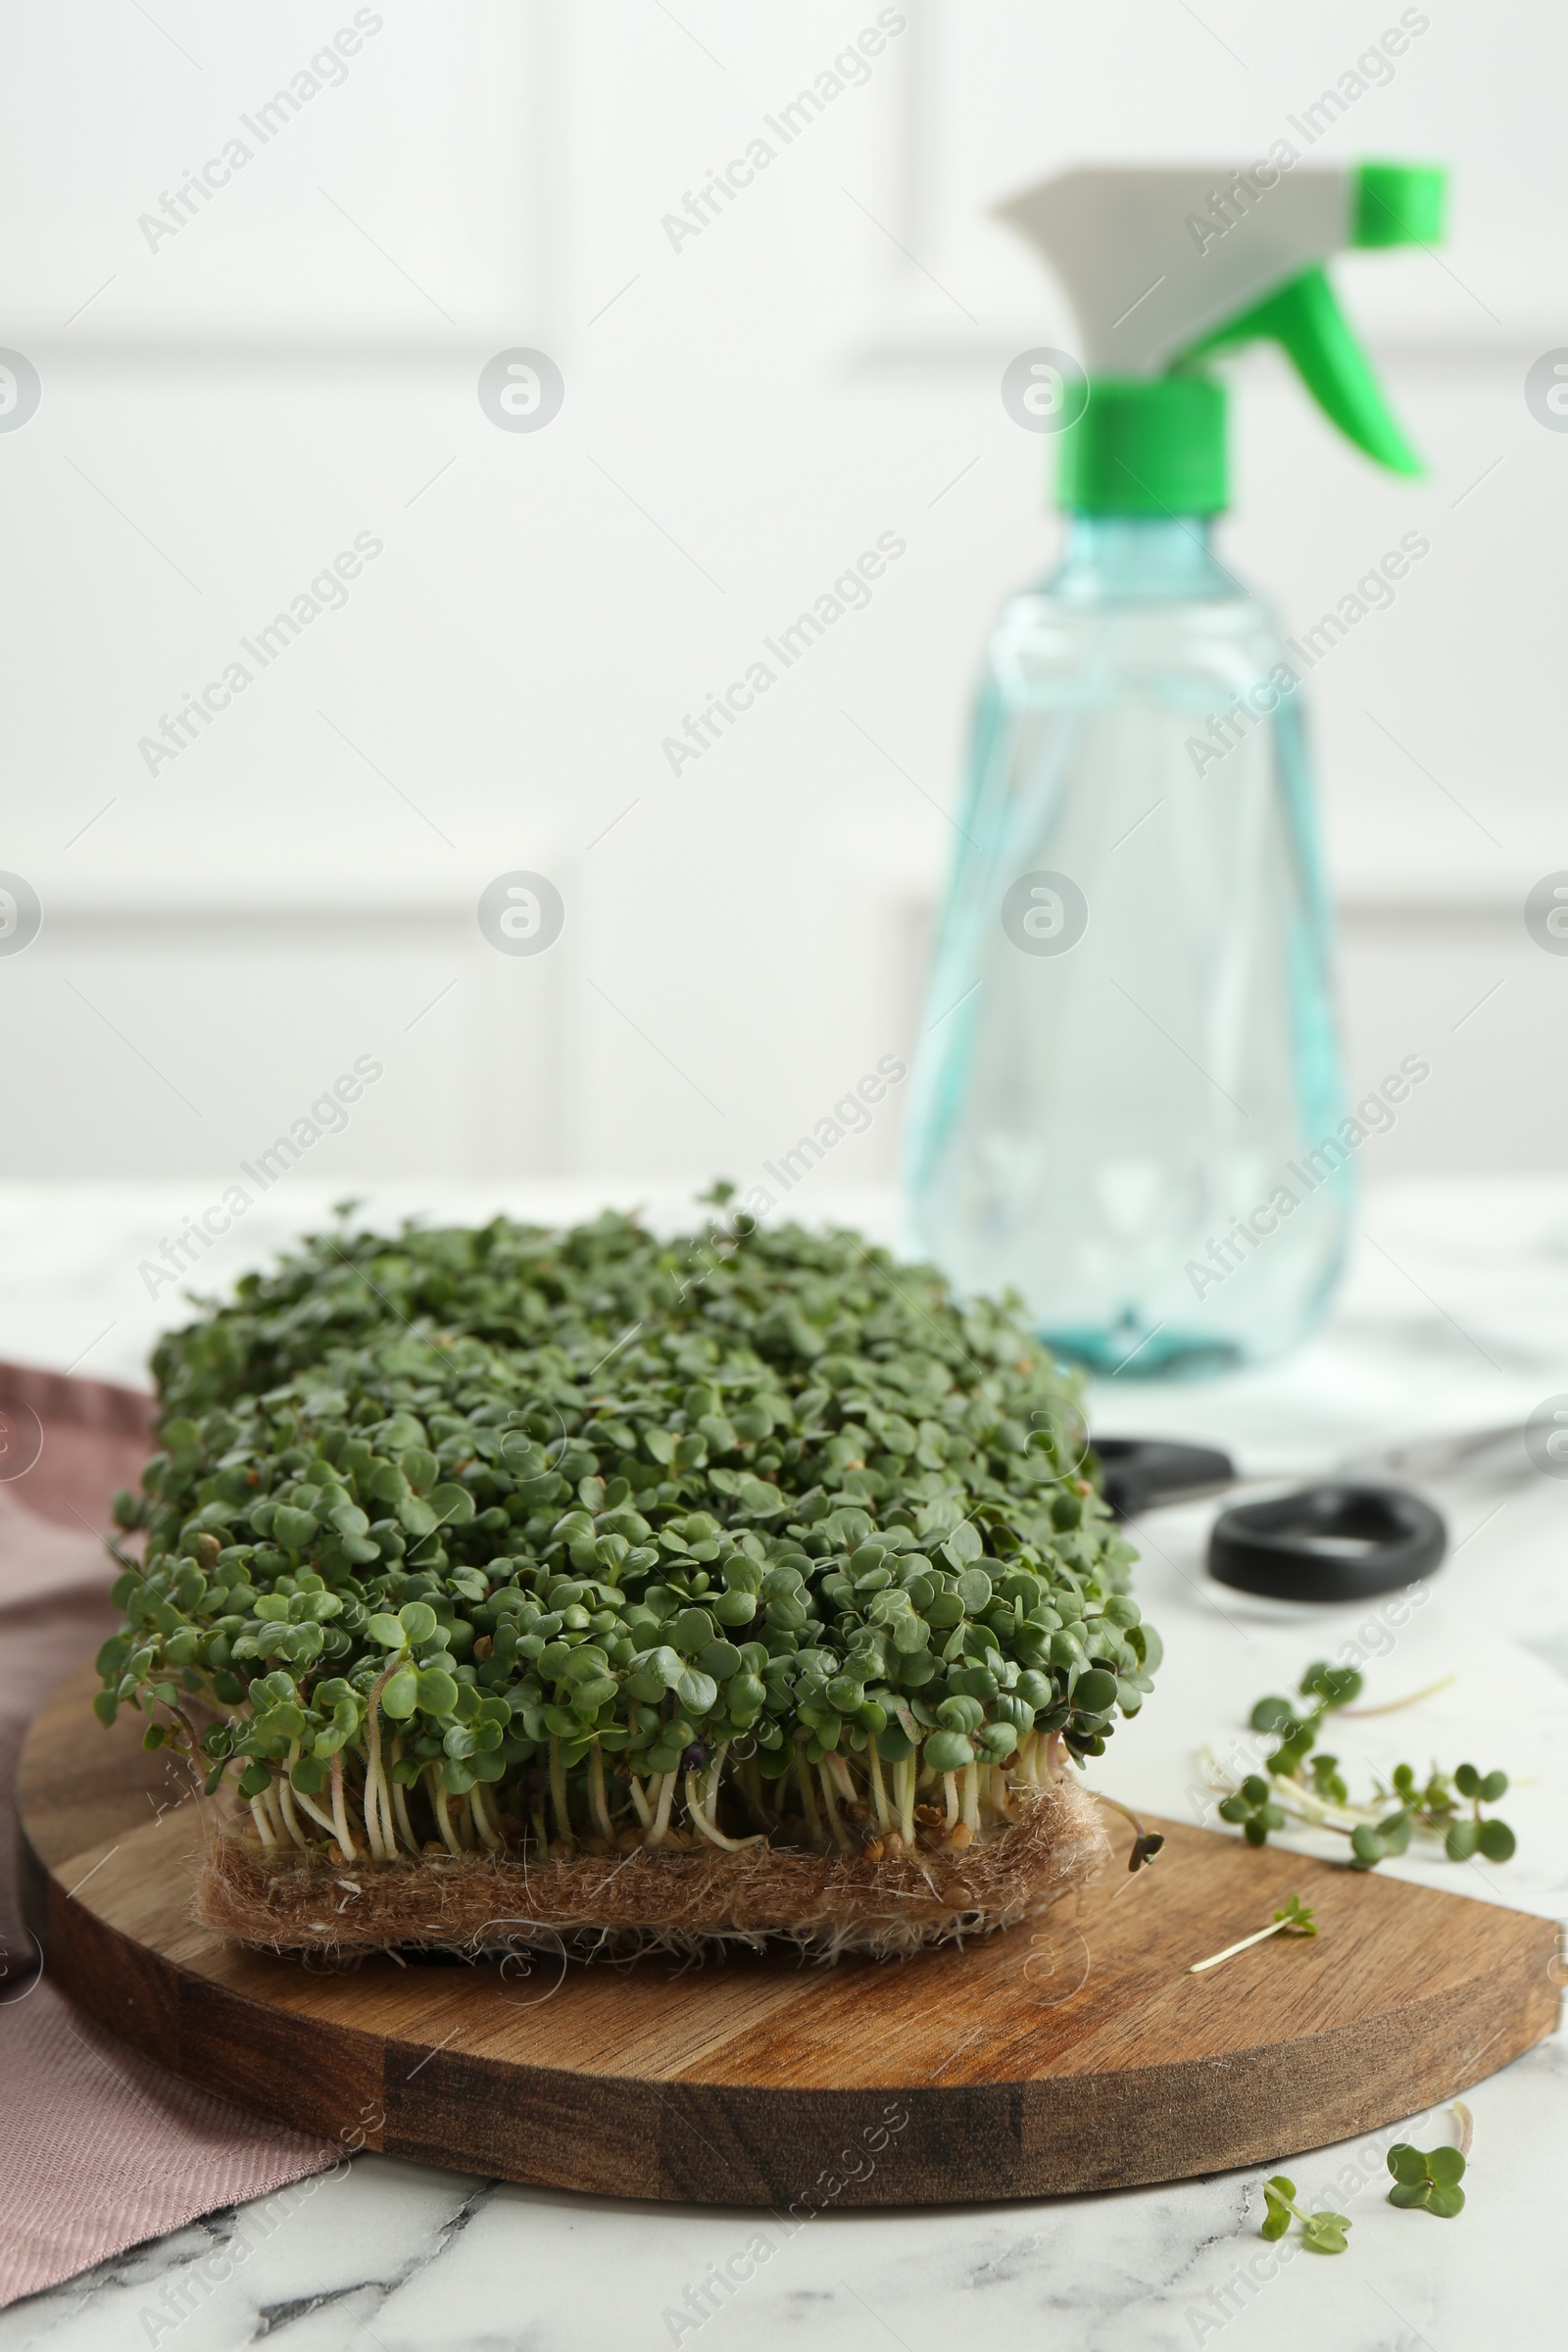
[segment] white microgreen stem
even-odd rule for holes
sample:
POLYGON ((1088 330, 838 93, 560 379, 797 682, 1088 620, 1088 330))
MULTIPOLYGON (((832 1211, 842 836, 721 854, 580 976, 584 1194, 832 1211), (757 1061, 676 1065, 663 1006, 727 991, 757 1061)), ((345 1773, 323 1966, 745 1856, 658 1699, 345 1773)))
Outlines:
POLYGON ((385 1801, 380 1760, 379 1699, 383 1688, 407 1658, 407 1651, 394 1652, 368 1693, 367 1707, 368 1763, 366 1776, 365 1818, 367 1837, 374 1859, 391 1859, 396 1853, 396 1839, 392 1827, 390 1801, 385 1801))
POLYGON ((1374 1706, 1338 1709, 1334 1711, 1342 1720, 1358 1720, 1392 1713, 1419 1703, 1452 1686, 1458 1679, 1457 1673, 1449 1673, 1424 1688, 1401 1698, 1374 1706))
POLYGON ((817 1767, 827 1817, 834 1841, 841 1851, 853 1851, 854 1842, 840 1818, 835 1791, 834 1777, 828 1767, 828 1760, 824 1757, 817 1767))
MULTIPOLYGON (((417 1854, 420 1849, 413 1829, 407 1806, 407 1791, 401 1780, 392 1776, 390 1784, 397 1824, 410 1853, 417 1854)), ((394 1765, 402 1761, 403 1745, 401 1736, 394 1736, 393 1756, 394 1765)))
POLYGON ((956 1774, 950 1772, 942 1775, 942 1781, 946 1813, 946 1826, 950 1834, 956 1825, 959 1818, 959 1809, 956 1786, 956 1774))
POLYGON ((886 1836, 892 1828, 880 1759, 873 1733, 868 1740, 868 1748, 873 1808, 879 1834, 886 1836))
POLYGON ((597 1738, 593 1742, 590 1750, 589 1783, 590 1810, 597 1832, 608 1840, 612 1838, 612 1830, 607 1804, 602 1751, 597 1738))
POLYGON ((760 1837, 739 1840, 731 1838, 716 1827, 703 1804, 698 1773, 693 1770, 687 1772, 685 1779, 686 1798, 689 1816, 699 1835, 721 1850, 733 1852, 753 1843, 760 1841, 760 1837))
POLYGON ((634 1808, 643 1829, 648 1830, 653 1826, 654 1814, 640 1779, 634 1774, 629 1777, 629 1787, 634 1808))
POLYGON ((492 1852, 503 1850, 504 1841, 497 1827, 490 1817, 483 1793, 483 1786, 476 1781, 469 1796, 469 1809, 474 1830, 482 1843, 492 1852))
POLYGON ((767 1810, 755 1757, 748 1757, 739 1767, 736 1779, 751 1812, 766 1833, 772 1826, 767 1810))
POLYGON ((291 1792, 296 1806, 301 1808, 331 1837, 336 1838, 336 1828, 330 1814, 324 1812, 315 1801, 302 1790, 295 1788, 291 1792))
POLYGON ((332 1809, 334 1829, 340 1850, 346 1861, 351 1863, 358 1858, 358 1851, 349 1827, 345 1798, 342 1753, 340 1748, 331 1757, 332 1809))
POLYGON ((447 1807, 447 1798, 441 1776, 441 1768, 439 1762, 432 1762, 426 1768, 425 1778, 427 1793, 442 1841, 453 1855, 461 1854, 462 1849, 452 1826, 447 1807))
POLYGON ((914 1809, 916 1788, 916 1760, 912 1755, 898 1766, 900 1781, 900 1829, 905 1844, 912 1849, 915 1842, 914 1809))
POLYGON ((295 1846, 305 1849, 309 1842, 299 1822, 295 1809, 294 1797, 286 1768, 278 1783, 279 1800, 283 1823, 295 1846))
POLYGON ((1455 2100, 1451 2103, 1453 2115, 1458 2119, 1459 2135, 1456 2143, 1460 2154, 1468 2160, 1472 2143, 1474 2119, 1471 2111, 1463 2101, 1455 2100))
POLYGON ((724 1741, 717 1747, 708 1773, 705 1788, 704 1806, 708 1821, 713 1828, 717 1829, 717 1802, 724 1760, 729 1750, 730 1742, 724 1741))
POLYGON ((263 1793, 263 1800, 274 1833, 280 1844, 286 1841, 286 1832, 284 1826, 277 1780, 274 1778, 263 1793))
POLYGON ((569 1847, 573 1842, 568 1800, 559 1736, 552 1736, 549 1745, 549 1767, 551 1791, 559 1838, 569 1847))
POLYGON ((796 1771, 808 1832, 813 1845, 820 1845, 822 1838, 822 1825, 816 1806, 810 1767, 807 1755, 807 1741, 799 1736, 795 1742, 796 1771))
POLYGON ((251 1813, 264 1849, 275 1850, 278 1842, 272 1831, 269 1817, 259 1795, 249 1799, 251 1813))
POLYGON ((1281 1932, 1288 1923, 1282 1918, 1204 1960, 1192 1965, 1188 1973, 1200 1973, 1281 1932))
POLYGON ((370 1858, 378 1861, 388 1858, 388 1846, 382 1831, 375 1774, 370 1762, 367 1759, 362 1799, 363 1822, 370 1858))
POLYGON ((1138 1815, 1122 1802, 1099 1789, 1087 1790, 1098 1802, 1116 1811, 1131 1825, 1137 1838, 1142 1838, 1147 1835, 1145 1826, 1138 1815))
POLYGON ((972 1763, 963 1769, 961 1819, 974 1838, 980 1835, 979 1785, 979 1765, 972 1763))
POLYGON ((648 1846, 658 1846, 663 1842, 668 1827, 671 1807, 678 1778, 676 1770, 659 1776, 657 1808, 653 1824, 644 1841, 648 1846))

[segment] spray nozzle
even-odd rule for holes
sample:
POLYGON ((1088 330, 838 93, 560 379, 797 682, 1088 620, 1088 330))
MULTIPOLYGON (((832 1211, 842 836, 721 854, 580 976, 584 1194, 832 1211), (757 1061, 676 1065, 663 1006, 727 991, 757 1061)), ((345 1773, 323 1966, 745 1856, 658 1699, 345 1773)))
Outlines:
POLYGON ((1053 262, 1079 318, 1090 384, 1089 407, 1063 436, 1063 504, 1132 514, 1213 512, 1224 506, 1224 402, 1218 385, 1205 400, 1175 388, 1200 374, 1196 364, 1263 337, 1280 343, 1324 414, 1374 461, 1408 476, 1423 470, 1322 268, 1338 250, 1435 242, 1442 234, 1446 178, 1437 168, 1378 163, 1337 171, 1268 161, 1226 176, 1204 169, 1081 170, 1044 183, 998 209, 1053 262))

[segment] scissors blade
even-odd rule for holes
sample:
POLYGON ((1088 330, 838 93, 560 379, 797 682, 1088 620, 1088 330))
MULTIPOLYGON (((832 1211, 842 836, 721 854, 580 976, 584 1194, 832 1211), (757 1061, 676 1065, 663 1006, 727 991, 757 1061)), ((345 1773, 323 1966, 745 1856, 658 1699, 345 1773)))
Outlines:
POLYGON ((1372 1451, 1349 1456, 1336 1466, 1337 1477, 1399 1477, 1432 1483, 1457 1482, 1503 1486, 1521 1483, 1535 1471, 1525 1447, 1525 1426, 1518 1422, 1434 1436, 1413 1437, 1372 1451))

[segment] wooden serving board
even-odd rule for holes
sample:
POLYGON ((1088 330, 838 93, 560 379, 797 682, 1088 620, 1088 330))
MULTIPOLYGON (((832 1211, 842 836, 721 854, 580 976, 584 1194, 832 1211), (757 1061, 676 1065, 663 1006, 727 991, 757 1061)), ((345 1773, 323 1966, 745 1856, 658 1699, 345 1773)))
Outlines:
POLYGON ((208 2090, 324 2136, 489 2176, 614 2195, 762 2206, 905 2205, 1118 2187, 1273 2161, 1413 2115, 1503 2066, 1554 2029, 1553 1922, 1166 1822, 1166 1851, 1136 1878, 1119 1868, 1036 1925, 902 1963, 818 1966, 749 1954, 686 1970, 660 1960, 625 1965, 367 1963, 335 1971, 224 1945, 188 1916, 207 1810, 138 1741, 135 1717, 105 1733, 89 1715, 90 1671, 68 1683, 31 1726, 18 1782, 32 1916, 52 1982, 114 2034, 208 2090), (1316 1940, 1275 1938, 1196 1979, 1188 1965, 1255 1929, 1295 1889, 1317 1910, 1316 1940))

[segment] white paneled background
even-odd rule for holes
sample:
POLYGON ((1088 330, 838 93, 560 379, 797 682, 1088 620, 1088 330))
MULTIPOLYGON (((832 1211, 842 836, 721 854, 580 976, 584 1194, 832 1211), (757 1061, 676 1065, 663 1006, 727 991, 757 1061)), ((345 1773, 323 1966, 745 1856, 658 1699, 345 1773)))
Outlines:
MULTIPOLYGON (((1 340, 38 369, 38 413, 0 440, 4 707, 0 867, 26 876, 46 910, 33 946, 0 961, 0 1154, 13 1177, 227 1175, 367 1054, 385 1073, 311 1162, 332 1177, 750 1177, 918 1026, 922 943, 952 834, 969 679, 994 605, 1053 555, 1039 442, 1004 414, 998 378, 1019 348, 1073 337, 1055 290, 986 211, 1019 183, 1076 160, 1253 157, 1401 15, 1395 5, 1157 0, 901 0, 882 55, 786 148, 762 126, 879 15, 874 0, 463 0, 462 7, 339 0, 56 0, 1 8, 7 69, 0 86, 1 340), (875 590, 703 757, 672 774, 662 741, 885 532, 907 543, 875 590), (363 532, 383 551, 197 742, 150 775, 137 744, 363 532), (537 959, 497 956, 475 925, 479 890, 513 867, 549 873, 567 905, 563 938, 537 959), (479 408, 479 368, 511 345, 547 350, 565 377, 562 414, 538 433, 502 432, 479 408), (761 132, 780 152, 720 217, 674 247, 662 220, 761 132), (177 233, 150 245, 138 219, 238 134, 255 152, 177 233), (361 47, 263 145, 239 126, 358 22, 361 47)), ((1419 1051, 1435 1075, 1378 1152, 1379 1170, 1554 1167, 1568 1155, 1564 959, 1542 955, 1522 926, 1527 889, 1568 859, 1561 721, 1568 444, 1526 410, 1526 368, 1568 337, 1568 154, 1559 135, 1568 25, 1545 0, 1492 14, 1434 0, 1392 79, 1359 97, 1314 154, 1444 159, 1454 168, 1452 239, 1443 253, 1355 256, 1340 278, 1432 472, 1416 486, 1382 478, 1331 434, 1269 354, 1236 369, 1236 505, 1223 551, 1301 626, 1414 526, 1433 553, 1315 673, 1315 725, 1352 1071, 1364 1083, 1419 1051)), ((895 1166, 899 1092, 836 1172, 863 1184, 895 1166)))

